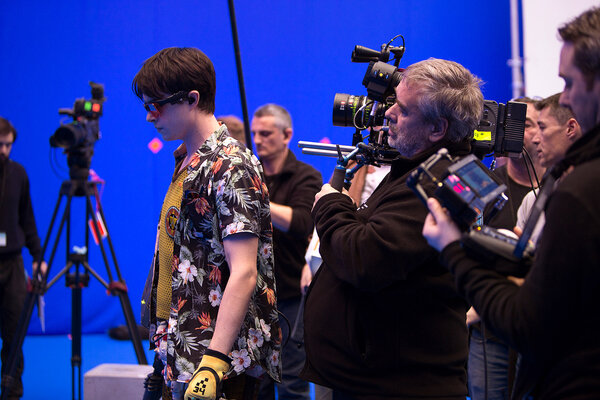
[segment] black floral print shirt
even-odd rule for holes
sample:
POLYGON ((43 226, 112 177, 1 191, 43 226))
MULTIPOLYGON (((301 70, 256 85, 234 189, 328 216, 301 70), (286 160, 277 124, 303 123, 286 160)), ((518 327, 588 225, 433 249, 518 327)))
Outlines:
POLYGON ((223 239, 227 236, 242 232, 252 233, 258 237, 257 267, 258 271, 257 282, 237 340, 229 354, 233 361, 228 377, 245 373, 256 376, 266 371, 273 379, 279 381, 281 376, 280 350, 281 336, 276 306, 275 282, 273 271, 272 232, 268 193, 264 180, 262 167, 256 157, 238 142, 229 136, 225 125, 221 125, 194 155, 187 169, 187 177, 184 182, 180 216, 175 233, 172 263, 172 301, 167 333, 168 349, 167 364, 167 377, 171 380, 186 382, 190 380, 212 338, 222 295, 229 277, 229 268, 224 254, 223 239))

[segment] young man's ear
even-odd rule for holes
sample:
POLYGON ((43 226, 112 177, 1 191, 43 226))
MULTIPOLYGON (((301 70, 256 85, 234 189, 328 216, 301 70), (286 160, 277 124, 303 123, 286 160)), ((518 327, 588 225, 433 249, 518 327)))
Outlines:
POLYGON ((193 90, 188 93, 188 102, 189 104, 195 106, 193 107, 197 107, 199 100, 199 93, 197 90, 193 90))
POLYGON ((448 126, 448 122, 446 118, 441 118, 431 124, 430 123, 431 131, 429 134, 429 139, 431 143, 437 142, 443 139, 447 132, 448 126))

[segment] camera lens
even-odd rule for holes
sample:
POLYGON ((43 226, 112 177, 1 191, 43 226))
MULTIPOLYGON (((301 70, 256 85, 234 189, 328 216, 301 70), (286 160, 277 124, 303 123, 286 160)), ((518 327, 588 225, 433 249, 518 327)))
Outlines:
POLYGON ((56 147, 67 148, 73 147, 79 144, 84 141, 86 136, 86 132, 84 128, 80 125, 74 122, 75 123, 63 124, 56 130, 54 134, 50 139, 50 143, 52 147, 56 147))
POLYGON ((386 110, 393 104, 381 103, 377 103, 365 96, 358 96, 347 94, 337 93, 334 98, 333 115, 333 126, 354 127, 362 130, 370 127, 383 125, 386 110), (371 111, 376 103, 374 112, 371 111))
POLYGON ((333 125, 338 126, 347 127, 351 126, 364 127, 366 121, 368 121, 372 105, 372 101, 368 100, 366 96, 358 96, 347 94, 337 93, 334 98, 333 115, 333 125))

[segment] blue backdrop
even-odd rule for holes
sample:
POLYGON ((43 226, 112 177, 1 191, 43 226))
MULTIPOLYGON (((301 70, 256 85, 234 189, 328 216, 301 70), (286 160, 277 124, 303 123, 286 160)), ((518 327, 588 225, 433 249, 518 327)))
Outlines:
MULTIPOLYGON (((60 150, 51 150, 48 140, 59 125, 58 108, 71 106, 76 98, 90 98, 89 80, 104 83, 107 100, 100 122, 102 137, 96 144, 92 167, 105 182, 102 201, 121 272, 127 282, 135 316, 139 315, 139 300, 152 255, 158 212, 173 169, 172 152, 178 143, 168 143, 155 155, 146 146, 157 134, 147 121, 141 103, 131 92, 131 80, 145 59, 164 47, 191 46, 200 48, 213 60, 217 74, 216 114, 242 114, 227 1, 146 1, 86 0, 51 2, 37 0, 28 2, 4 2, 0 7, 0 48, 3 56, 0 65, 0 114, 13 122, 19 134, 11 157, 24 165, 29 173, 35 213, 41 238, 45 237, 61 183, 69 177, 65 157, 60 150)), ((367 65, 350 62, 351 50, 358 44, 376 49, 398 33, 406 38, 406 51, 400 67, 432 56, 460 62, 485 81, 484 97, 505 103, 511 96, 510 68, 509 2, 413 0, 368 2, 362 0, 289 2, 237 0, 236 11, 249 113, 266 102, 277 102, 290 110, 294 124, 293 150, 300 159, 314 165, 328 178, 335 164, 333 159, 302 155, 296 146, 298 140, 318 141, 327 136, 334 143, 350 144, 354 129, 335 127, 330 123, 334 93, 367 94, 361 84, 367 65)), ((118 299, 108 295, 95 278, 83 292, 83 333, 102 331, 125 322, 118 299)), ((62 333, 70 330, 71 294, 61 279, 46 295, 46 333, 62 333)), ((75 198, 72 210, 72 245, 83 245, 84 218, 83 199, 75 198)), ((98 247, 92 241, 89 264, 106 279, 106 270, 98 247)), ((66 244, 61 240, 50 276, 54 276, 65 264, 66 244)), ((28 332, 40 333, 40 323, 34 316, 28 332)))

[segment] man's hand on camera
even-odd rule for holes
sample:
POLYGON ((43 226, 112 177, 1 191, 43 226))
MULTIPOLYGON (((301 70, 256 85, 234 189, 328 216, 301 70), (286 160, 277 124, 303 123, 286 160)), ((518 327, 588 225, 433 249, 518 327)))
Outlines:
MULTIPOLYGON (((335 193, 339 193, 341 192, 335 189, 329 184, 324 184, 322 187, 320 192, 319 192, 315 195, 315 199, 313 205, 313 209, 315 204, 319 201, 319 199, 328 194, 335 193)), ((350 197, 349 192, 345 189, 343 189, 341 193, 345 194, 350 197)))
POLYGON ((460 239, 461 237, 461 233, 458 227, 451 218, 446 209, 442 207, 438 201, 433 198, 428 198, 427 203, 430 212, 427 216, 422 231, 424 237, 426 238, 429 245, 440 251, 441 251, 450 243, 460 239))

